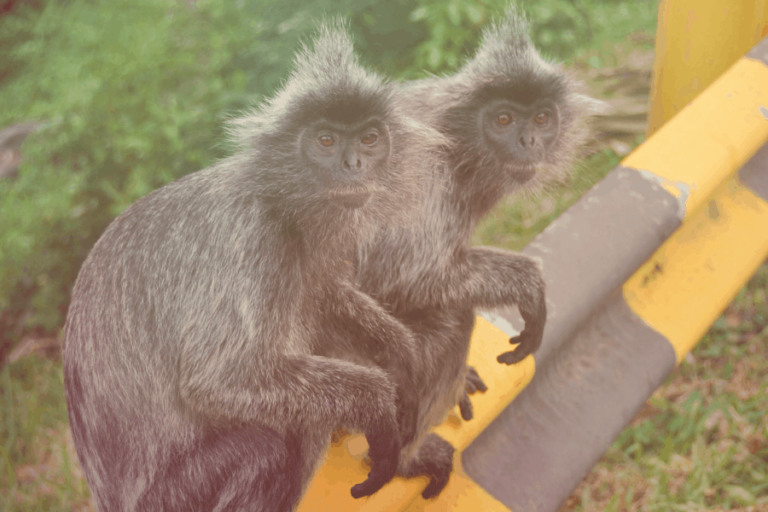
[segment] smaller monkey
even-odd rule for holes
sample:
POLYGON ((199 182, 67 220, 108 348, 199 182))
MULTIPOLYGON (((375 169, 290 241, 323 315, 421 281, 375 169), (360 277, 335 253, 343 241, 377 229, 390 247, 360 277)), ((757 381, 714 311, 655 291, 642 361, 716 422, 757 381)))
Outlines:
POLYGON ((468 242, 478 222, 504 195, 541 186, 567 174, 580 147, 589 134, 587 119, 596 112, 597 102, 580 93, 580 85, 559 67, 543 60, 531 42, 525 17, 512 6, 504 19, 486 29, 479 51, 454 76, 430 78, 400 85, 397 104, 451 140, 438 159, 421 159, 431 169, 422 185, 419 214, 413 226, 384 226, 372 241, 364 243, 358 252, 357 284, 415 333, 424 387, 417 390, 420 400, 418 438, 403 448, 398 473, 407 476, 425 471, 434 478, 422 496, 434 497, 446 483, 453 464, 446 451, 435 450, 436 436, 427 434, 458 403, 465 420, 473 416, 467 391, 485 388, 477 373, 467 368, 466 361, 476 308, 492 309, 517 305, 526 324, 522 333, 509 341, 517 348, 499 355, 498 362, 509 365, 519 362, 539 348, 546 319, 545 286, 539 263, 524 255, 491 247, 470 247, 468 242))
POLYGON ((233 122, 233 133, 240 144, 240 152, 212 167, 181 178, 135 202, 108 227, 87 258, 76 281, 64 333, 63 360, 66 395, 75 446, 97 506, 101 511, 242 511, 285 512, 294 510, 335 429, 345 427, 365 433, 373 466, 367 479, 351 488, 354 498, 373 494, 394 476, 401 446, 414 437, 418 404, 411 390, 420 384, 413 333, 352 284, 354 247, 384 222, 405 221, 416 190, 419 159, 438 151, 440 134, 406 117, 393 101, 393 86, 359 67, 346 31, 334 24, 323 26, 313 46, 298 53, 293 72, 281 91, 252 115, 233 122), (374 363, 363 365, 334 357, 337 353, 357 353, 374 363))

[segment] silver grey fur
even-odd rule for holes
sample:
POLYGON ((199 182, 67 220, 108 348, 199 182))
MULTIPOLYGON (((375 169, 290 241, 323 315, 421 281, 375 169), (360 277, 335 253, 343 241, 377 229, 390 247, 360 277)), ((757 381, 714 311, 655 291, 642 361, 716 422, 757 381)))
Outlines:
POLYGON ((279 512, 293 510, 325 449, 333 428, 346 427, 364 432, 368 438, 373 466, 369 479, 352 490, 358 497, 373 493, 394 475, 402 438, 407 442, 415 427, 415 411, 408 412, 408 395, 392 382, 410 386, 415 376, 418 349, 410 332, 369 297, 352 287, 354 248, 383 222, 405 222, 422 179, 410 161, 435 160, 442 135, 408 118, 392 100, 393 86, 359 67, 344 29, 325 25, 311 48, 303 48, 283 89, 256 112, 231 124, 241 152, 210 168, 186 176, 138 200, 109 226, 86 260, 77 279, 64 332, 63 365, 67 400, 76 451, 100 511, 252 511, 279 512), (366 106, 387 125, 391 142, 388 167, 377 175, 372 198, 359 209, 338 207, 297 154, 303 123, 358 104, 366 106), (376 363, 362 365, 332 357, 335 353, 376 363))
MULTIPOLYGON (((542 59, 529 39, 526 18, 512 6, 504 19, 487 29, 478 52, 454 75, 402 84, 396 98, 401 107, 442 132, 451 141, 428 174, 431 179, 422 186, 418 219, 409 227, 393 226, 382 229, 374 240, 360 247, 356 283, 417 334, 420 368, 418 438, 403 449, 398 473, 408 476, 431 471, 432 482, 423 497, 435 496, 446 483, 453 463, 445 450, 436 454, 436 436, 427 434, 430 428, 439 423, 457 402, 465 419, 471 418, 471 407, 465 392, 466 361, 476 308, 488 309, 517 305, 527 323, 522 334, 509 341, 518 345, 517 350, 500 355, 498 361, 513 365, 535 351, 540 344, 546 317, 545 287, 539 262, 517 253, 489 247, 468 247, 477 222, 505 195, 565 177, 579 148, 589 135, 587 120, 596 110, 597 103, 580 92, 580 85, 562 69, 542 59), (559 131, 532 174, 523 179, 515 159, 500 160, 479 133, 478 113, 487 102, 484 95, 497 99, 498 95, 526 104, 528 97, 556 102, 559 131)), ((483 385, 473 374, 466 385, 469 390, 483 385)))

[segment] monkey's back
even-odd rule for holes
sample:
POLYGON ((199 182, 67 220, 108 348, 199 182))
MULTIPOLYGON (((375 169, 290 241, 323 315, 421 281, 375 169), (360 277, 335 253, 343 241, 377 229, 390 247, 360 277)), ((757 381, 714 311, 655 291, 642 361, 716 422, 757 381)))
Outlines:
POLYGON ((183 358, 191 366, 211 360, 210 354, 224 355, 220 367, 202 370, 192 378, 220 380, 246 378, 243 371, 269 373, 271 363, 283 353, 301 353, 309 350, 299 332, 312 318, 293 319, 294 312, 301 307, 302 285, 296 266, 300 264, 301 250, 266 217, 264 205, 248 191, 253 189, 242 182, 252 178, 235 171, 228 160, 214 167, 186 176, 138 200, 108 227, 79 271, 64 332, 63 365, 70 419, 78 454, 91 487, 98 493, 98 479, 108 474, 127 482, 118 501, 129 506, 149 483, 137 475, 161 467, 170 453, 200 437, 202 424, 197 421, 198 411, 189 410, 183 398, 179 370, 183 358), (273 343, 282 338, 286 344, 273 343))

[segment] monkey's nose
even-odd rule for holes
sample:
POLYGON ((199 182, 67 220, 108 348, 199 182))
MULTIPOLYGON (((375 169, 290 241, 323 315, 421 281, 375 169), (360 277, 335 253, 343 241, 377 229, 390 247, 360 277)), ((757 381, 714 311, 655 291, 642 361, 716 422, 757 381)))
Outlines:
POLYGON ((525 136, 521 136, 519 140, 519 143, 522 148, 532 148, 535 144, 535 138, 532 136, 529 137, 525 136))
MULTIPOLYGON (((343 164, 344 169, 347 171, 351 171, 352 169, 348 159, 344 159, 343 164)), ((358 158, 356 161, 355 166, 355 170, 357 171, 361 170, 362 166, 362 161, 358 158)))

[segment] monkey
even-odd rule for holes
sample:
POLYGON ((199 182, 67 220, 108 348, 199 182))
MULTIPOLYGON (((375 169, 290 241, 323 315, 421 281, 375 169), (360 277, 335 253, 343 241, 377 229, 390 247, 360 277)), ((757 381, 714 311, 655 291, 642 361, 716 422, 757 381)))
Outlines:
POLYGON ((394 101, 395 85, 360 67, 343 23, 326 22, 312 44, 304 45, 295 58, 293 70, 281 90, 250 114, 230 122, 238 152, 211 167, 180 178, 136 201, 110 224, 85 260, 74 286, 63 337, 63 370, 69 417, 77 453, 99 511, 294 511, 336 427, 361 431, 367 437, 372 465, 368 478, 350 489, 355 499, 375 493, 394 476, 401 447, 415 436, 418 403, 410 389, 423 386, 415 369, 417 350, 412 332, 353 284, 355 247, 383 223, 406 222, 420 180, 415 162, 440 152, 440 133, 407 117, 394 101), (345 352, 366 357, 366 365, 331 356, 345 352))
POLYGON ((522 254, 489 247, 469 247, 470 239, 477 223, 504 195, 541 186, 566 175, 580 147, 589 136, 588 121, 598 104, 581 92, 581 85, 561 68, 544 60, 530 41, 527 18, 511 6, 504 17, 485 30, 478 52, 453 76, 428 78, 400 85, 396 99, 404 109, 450 138, 441 156, 430 163, 435 167, 422 187, 418 217, 411 227, 386 226, 358 249, 356 284, 415 333, 425 386, 417 390, 420 399, 418 437, 403 448, 397 473, 406 476, 426 472, 433 478, 421 496, 432 499, 446 484, 453 465, 446 442, 428 432, 458 403, 462 417, 467 421, 473 415, 468 392, 486 387, 475 371, 465 365, 477 308, 493 309, 516 305, 526 323, 521 334, 509 340, 517 349, 498 355, 499 364, 513 365, 536 351, 541 342, 546 318, 545 285, 539 263, 522 254))

